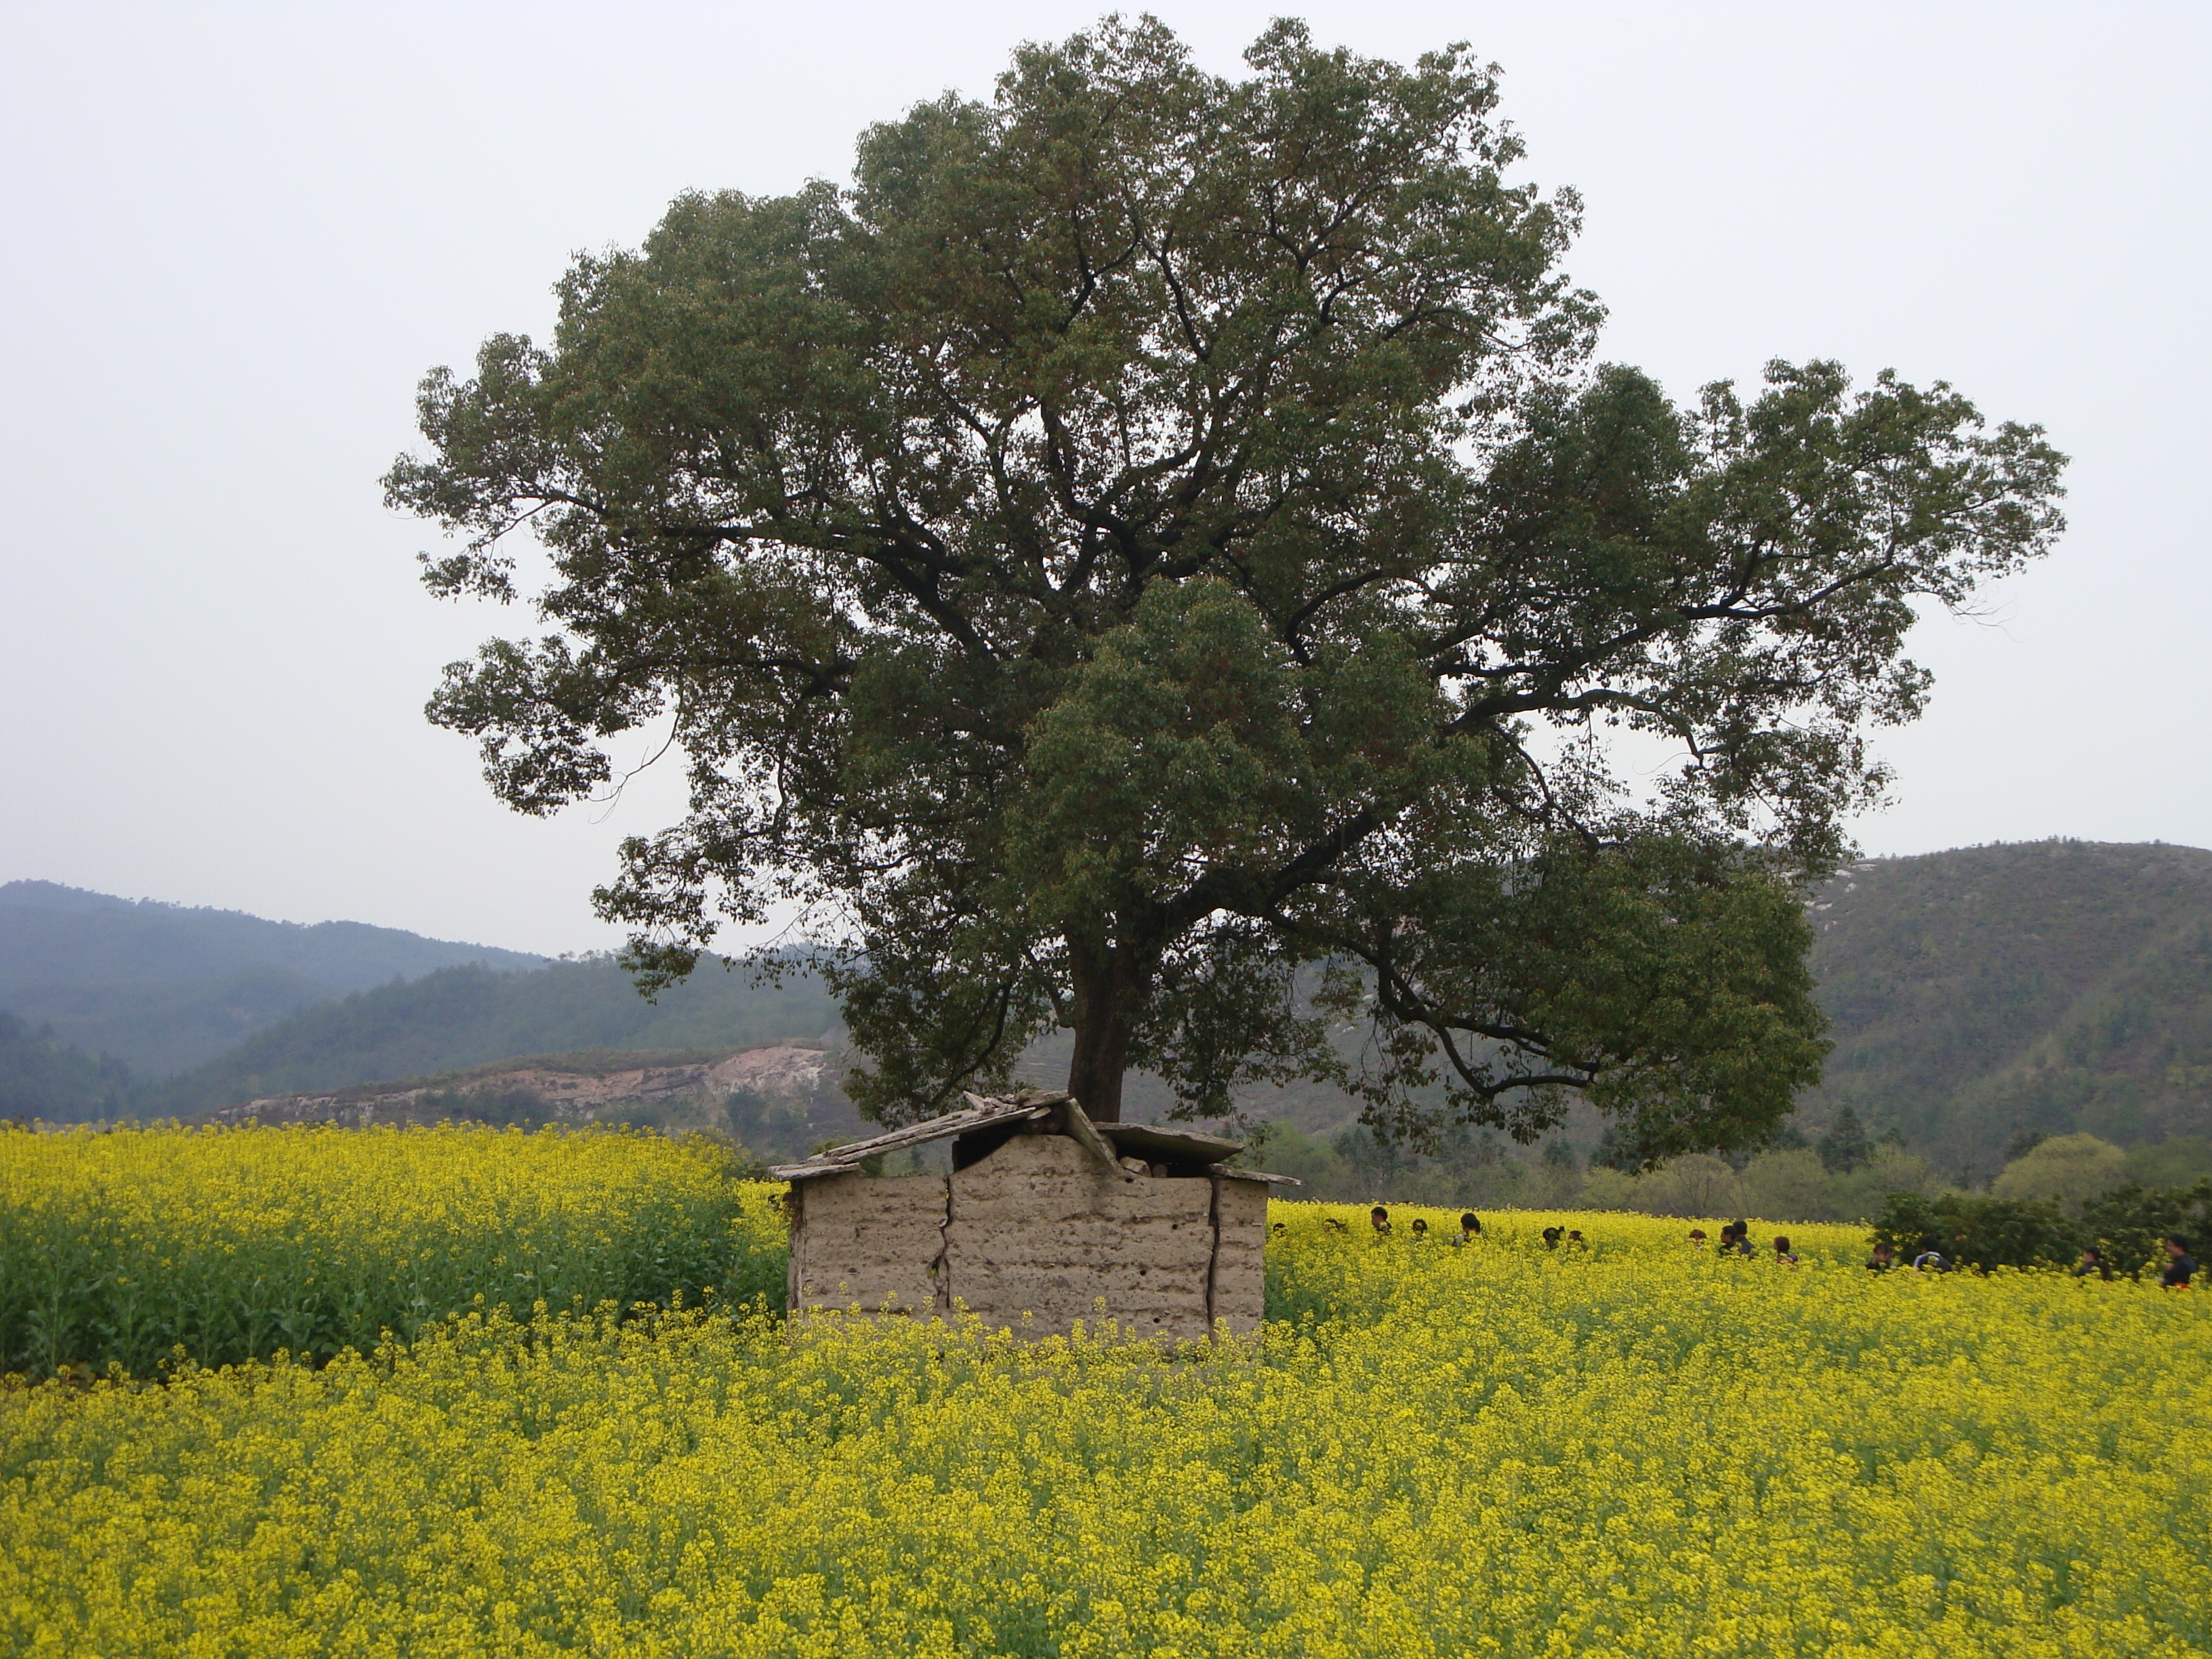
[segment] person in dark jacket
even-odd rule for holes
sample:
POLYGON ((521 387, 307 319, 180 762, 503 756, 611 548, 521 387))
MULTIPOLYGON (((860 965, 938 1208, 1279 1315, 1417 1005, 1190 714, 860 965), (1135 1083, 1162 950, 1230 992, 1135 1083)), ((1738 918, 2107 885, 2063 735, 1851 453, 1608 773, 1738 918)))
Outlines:
POLYGON ((2084 1248, 2071 1275, 2078 1279, 2094 1275, 2106 1281, 2113 1280, 2113 1268, 2098 1247, 2092 1245, 2084 1248))
POLYGON ((1950 1265, 1942 1253, 1942 1241, 1930 1234, 1921 1240, 1911 1266, 1914 1271, 1923 1273, 1942 1273, 1949 1271, 1950 1265))
POLYGON ((1866 1264, 1868 1270, 1879 1273, 1891 1271, 1895 1267, 1893 1251, 1887 1241, 1878 1241, 1873 1247, 1871 1260, 1866 1264))
POLYGON ((2161 1284, 2167 1288, 2189 1289, 2197 1264, 2184 1238, 2179 1236, 2169 1236, 2165 1241, 2168 1261, 2161 1274, 2161 1284))

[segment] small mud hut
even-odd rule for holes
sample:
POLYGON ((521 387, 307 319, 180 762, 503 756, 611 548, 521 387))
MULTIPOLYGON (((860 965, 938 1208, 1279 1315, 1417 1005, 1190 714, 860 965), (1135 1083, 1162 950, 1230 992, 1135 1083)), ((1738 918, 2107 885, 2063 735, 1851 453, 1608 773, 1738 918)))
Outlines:
POLYGON ((1068 1095, 1024 1091, 1002 1099, 967 1096, 967 1109, 771 1170, 791 1185, 789 1306, 951 1314, 957 1303, 987 1322, 1046 1335, 1098 1317, 1099 1304, 1127 1330, 1176 1340, 1203 1338, 1223 1319, 1238 1334, 1257 1329, 1263 1318, 1262 1260, 1269 1187, 1295 1181, 1230 1165, 1240 1142, 1142 1124, 1093 1123, 1068 1095), (864 1176, 865 1159, 951 1139, 951 1173, 896 1176, 864 1176))

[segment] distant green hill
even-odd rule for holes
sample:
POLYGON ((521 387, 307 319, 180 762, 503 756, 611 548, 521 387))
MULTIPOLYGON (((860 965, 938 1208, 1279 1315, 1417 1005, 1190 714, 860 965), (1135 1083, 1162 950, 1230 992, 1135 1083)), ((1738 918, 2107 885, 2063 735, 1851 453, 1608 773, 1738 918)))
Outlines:
MULTIPOLYGON (((1824 1084, 1802 1101, 1799 1128, 1816 1137, 1839 1104, 1851 1103, 1875 1133, 1893 1130, 1953 1176, 1988 1176, 2017 1136, 2087 1131, 2126 1146, 2212 1133, 2212 854, 2197 848, 2059 842, 1972 848, 1853 866, 1814 896, 1814 967, 1836 1045, 1824 1084)), ((814 979, 765 988, 712 966, 648 1005, 608 959, 556 963, 523 972, 422 963, 434 953, 478 951, 377 928, 300 928, 16 884, 0 890, 0 1008, 26 1018, 0 1029, 0 1115, 112 1115, 119 1099, 137 1111, 186 1115, 264 1096, 427 1076, 529 1054, 584 1050, 704 1050, 834 1034, 837 1011, 814 979), (114 981, 81 1006, 53 986, 27 1008, 9 998, 3 974, 27 959, 119 967, 116 940, 143 928, 152 969, 196 960, 229 976, 198 981, 114 981), (187 1034, 204 1052, 183 1076, 135 1084, 91 1049, 123 1056, 183 1043, 187 1034), (206 937, 276 939, 297 948, 289 955, 176 955, 179 918, 216 919, 206 937), (331 1000, 307 969, 328 976, 409 974, 331 1000), (88 918, 93 944, 69 946, 53 915, 88 918), (113 1030, 118 1040, 87 1042, 87 1027, 113 1030), (45 934, 22 918, 44 904, 45 934)), ((1305 1086, 1252 1099, 1254 1112, 1325 1134, 1355 1117, 1354 1103, 1332 1090, 1305 1086)), ((1064 1033, 1025 1056, 1024 1076, 1055 1084, 1066 1071, 1064 1033)), ((1127 1104, 1135 1116, 1153 1116, 1170 1103, 1156 1080, 1133 1079, 1127 1104)), ((1578 1111, 1569 1133, 1587 1147, 1598 1126, 1578 1111)), ((514 953, 480 951, 495 963, 530 963, 514 953)))
POLYGON ((48 1030, 33 1028, 12 1015, 0 1012, 0 1119, 61 1121, 124 1115, 132 1109, 132 1079, 122 1064, 62 1043, 48 1030))
POLYGON ((2124 1145, 2212 1132, 2212 852, 2182 847, 2056 842, 1972 848, 1856 865, 1825 887, 1810 911, 1819 933, 1813 961, 1836 1046, 1822 1087, 1805 1100, 1804 1115, 1819 1123, 1845 1101, 1953 1172, 1988 1175, 2016 1135, 2086 1131, 2124 1145))
POLYGON ((124 899, 39 880, 0 884, 0 1009, 52 1030, 62 1043, 114 1057, 143 1076, 164 1077, 204 1063, 297 1011, 356 991, 471 962, 507 970, 537 969, 546 958, 496 948, 432 939, 407 932, 353 922, 285 924, 238 913, 124 899))
POLYGON ((836 1033, 836 1008, 817 979, 797 973, 781 985, 757 985, 747 973, 708 966, 649 1004, 611 958, 561 962, 529 973, 503 973, 473 966, 444 969, 412 981, 386 985, 294 1014, 210 1063, 136 1097, 141 1114, 186 1115, 270 1095, 342 1088, 362 1083, 428 1077, 523 1055, 591 1050, 720 1051, 782 1039, 822 1040, 836 1033))

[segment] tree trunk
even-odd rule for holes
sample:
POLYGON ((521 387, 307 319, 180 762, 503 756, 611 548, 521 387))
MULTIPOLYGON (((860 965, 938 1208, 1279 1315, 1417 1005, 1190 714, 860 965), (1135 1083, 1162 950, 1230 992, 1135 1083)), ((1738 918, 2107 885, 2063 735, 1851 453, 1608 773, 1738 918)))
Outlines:
POLYGON ((1123 1079, 1145 988, 1142 973, 1127 947, 1071 940, 1070 956, 1075 1040, 1066 1087, 1086 1115, 1095 1121, 1120 1121, 1123 1079))

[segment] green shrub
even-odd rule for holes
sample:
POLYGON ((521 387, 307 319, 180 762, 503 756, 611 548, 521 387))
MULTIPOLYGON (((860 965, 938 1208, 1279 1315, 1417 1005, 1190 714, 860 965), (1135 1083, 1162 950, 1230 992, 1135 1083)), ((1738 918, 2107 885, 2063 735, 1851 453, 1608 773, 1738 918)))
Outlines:
POLYGON ((2212 1231, 2212 1180, 2203 1180, 2187 1188, 2148 1189, 2130 1182, 2114 1189, 2085 1206, 2080 1224, 2086 1239, 2095 1243, 2115 1268, 2139 1276, 2147 1266, 2163 1266, 2162 1240, 2168 1236, 2181 1235, 2200 1248, 2212 1231))
POLYGON ((1984 1271, 2001 1267, 2064 1266, 2076 1260, 2085 1241, 2081 1225, 2054 1203, 1948 1193, 1932 1198, 1908 1191, 1888 1194, 1873 1227, 1875 1241, 1888 1243, 1902 1259, 1910 1260, 1923 1237, 1937 1237, 1942 1255, 1951 1265, 1984 1271))

